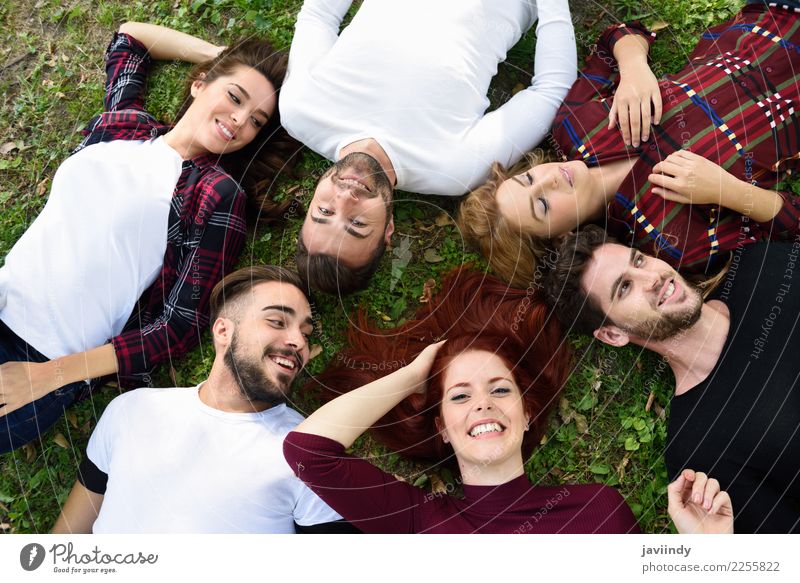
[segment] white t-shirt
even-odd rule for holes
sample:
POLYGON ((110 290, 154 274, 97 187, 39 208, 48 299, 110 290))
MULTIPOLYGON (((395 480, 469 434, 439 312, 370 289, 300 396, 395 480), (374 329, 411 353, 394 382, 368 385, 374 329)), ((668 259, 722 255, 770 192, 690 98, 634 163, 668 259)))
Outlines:
POLYGON ((294 533, 294 522, 304 526, 330 522, 341 518, 295 477, 284 458, 282 448, 284 436, 304 419, 300 414, 282 404, 258 413, 228 413, 207 406, 199 399, 198 388, 139 389, 119 396, 108 405, 90 439, 87 451, 90 460, 108 476, 107 487, 99 515, 93 527, 93 533, 294 533))
POLYGON ((182 170, 182 158, 160 137, 151 141, 118 140, 90 145, 65 160, 55 174, 49 198, 43 210, 10 251, 0 272, 0 318, 12 331, 50 359, 84 351, 101 345, 121 332, 139 298, 161 272, 166 248, 169 212, 173 194, 182 170))
POLYGON ((527 0, 365 0, 351 22, 339 35, 339 26, 352 1, 348 0, 306 0, 299 14, 290 53, 289 70, 280 101, 281 119, 290 134, 326 158, 336 161, 343 146, 368 137, 377 140, 391 160, 398 177, 398 187, 406 191, 442 195, 461 195, 484 180, 493 161, 512 164, 544 138, 560 105, 576 77, 577 64, 574 33, 567 0, 527 0), (538 18, 534 81, 496 110, 484 116, 489 104, 488 87, 506 53, 538 18))

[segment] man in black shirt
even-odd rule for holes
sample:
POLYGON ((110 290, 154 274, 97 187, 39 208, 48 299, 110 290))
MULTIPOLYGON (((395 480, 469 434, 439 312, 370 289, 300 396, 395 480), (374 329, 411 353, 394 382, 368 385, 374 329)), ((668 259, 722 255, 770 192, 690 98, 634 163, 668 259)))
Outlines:
POLYGON ((611 346, 623 346, 631 342, 662 355, 675 375, 675 392, 671 405, 665 461, 672 479, 684 468, 690 467, 715 477, 733 500, 736 532, 800 532, 800 322, 800 239, 786 243, 766 242, 741 246, 732 255, 730 265, 704 303, 701 291, 661 260, 609 241, 602 228, 590 227, 564 240, 555 266, 545 282, 547 298, 566 329, 586 333, 611 346))

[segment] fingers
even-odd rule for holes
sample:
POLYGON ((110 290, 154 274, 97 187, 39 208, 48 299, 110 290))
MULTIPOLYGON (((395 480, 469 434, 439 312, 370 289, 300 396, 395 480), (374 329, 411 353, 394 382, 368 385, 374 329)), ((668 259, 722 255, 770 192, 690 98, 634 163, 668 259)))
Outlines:
POLYGON ((609 116, 609 123, 607 129, 609 130, 613 129, 616 123, 617 117, 617 101, 615 98, 611 106, 609 116))
POLYGON ((662 101, 660 93, 660 90, 657 89, 652 96, 652 100, 654 109, 653 124, 655 125, 659 125, 661 120, 662 112, 662 101))
POLYGON ((676 159, 669 157, 655 165, 652 170, 654 174, 666 174, 674 177, 678 175, 682 169, 681 165, 675 162, 676 159))
POLYGON ((725 491, 719 491, 713 499, 710 511, 711 514, 717 514, 727 516, 732 516, 733 512, 732 507, 732 503, 729 494, 725 491))
POLYGON ((642 142, 646 142, 649 138, 651 124, 650 101, 648 100, 643 100, 641 103, 641 138, 642 142))
POLYGON ((630 121, 630 143, 634 147, 638 147, 640 143, 641 131, 641 104, 635 104, 628 108, 628 113, 630 121))
POLYGON ((678 203, 685 204, 691 204, 691 199, 674 191, 662 189, 663 188, 654 187, 651 192, 656 195, 660 196, 666 200, 678 203))
POLYGON ((648 174, 648 179, 653 185, 677 192, 681 192, 680 185, 680 181, 678 178, 664 174, 648 174))
POLYGON ((699 506, 701 506, 703 502, 703 498, 705 489, 708 479, 707 475, 701 472, 695 472, 695 479, 692 486, 690 501, 699 506))
POLYGON ((623 136, 623 140, 626 146, 631 146, 630 113, 626 104, 622 104, 617 107, 617 116, 621 132, 623 136))
POLYGON ((683 506, 684 500, 683 492, 687 484, 690 484, 682 473, 677 479, 669 484, 667 489, 668 497, 668 508, 678 508, 683 506))

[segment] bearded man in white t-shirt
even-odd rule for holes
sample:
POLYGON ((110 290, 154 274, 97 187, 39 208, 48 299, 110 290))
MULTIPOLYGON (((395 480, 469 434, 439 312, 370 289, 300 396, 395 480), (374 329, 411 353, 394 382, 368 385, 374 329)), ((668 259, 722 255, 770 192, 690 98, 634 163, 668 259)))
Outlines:
POLYGON ((340 32, 341 23, 353 0, 305 0, 298 17, 290 54, 289 67, 279 104, 282 123, 291 135, 335 163, 319 180, 298 240, 297 264, 303 278, 314 288, 330 293, 348 293, 366 287, 394 230, 391 209, 394 188, 417 193, 459 197, 485 180, 493 161, 511 166, 543 139, 576 76, 576 48, 568 0, 364 0, 349 25, 340 32), (531 84, 489 114, 488 88, 500 61, 537 20, 534 74, 531 84))
POLYGON ((120 395, 108 405, 92 435, 78 473, 78 479, 54 527, 54 533, 272 533, 353 531, 333 511, 295 477, 282 455, 283 437, 304 418, 286 405, 292 383, 309 358, 308 338, 313 328, 310 306, 297 274, 280 267, 264 266, 241 269, 227 276, 213 290, 210 301, 215 360, 207 380, 192 388, 140 389, 120 395))

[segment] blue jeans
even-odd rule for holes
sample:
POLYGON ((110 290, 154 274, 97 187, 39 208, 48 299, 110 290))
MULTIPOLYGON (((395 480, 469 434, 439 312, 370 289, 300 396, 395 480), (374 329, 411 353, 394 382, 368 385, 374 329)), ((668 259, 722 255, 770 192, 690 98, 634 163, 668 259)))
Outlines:
MULTIPOLYGON (((69 406, 80 396, 84 396, 89 386, 86 382, 80 381, 66 385, 31 403, 6 415, 0 417, 0 454, 9 452, 35 439, 55 424, 69 406)), ((13 361, 44 362, 48 359, 11 331, 4 323, 0 320, 0 364, 13 361)), ((0 415, 4 411, 0 407, 0 415)))

